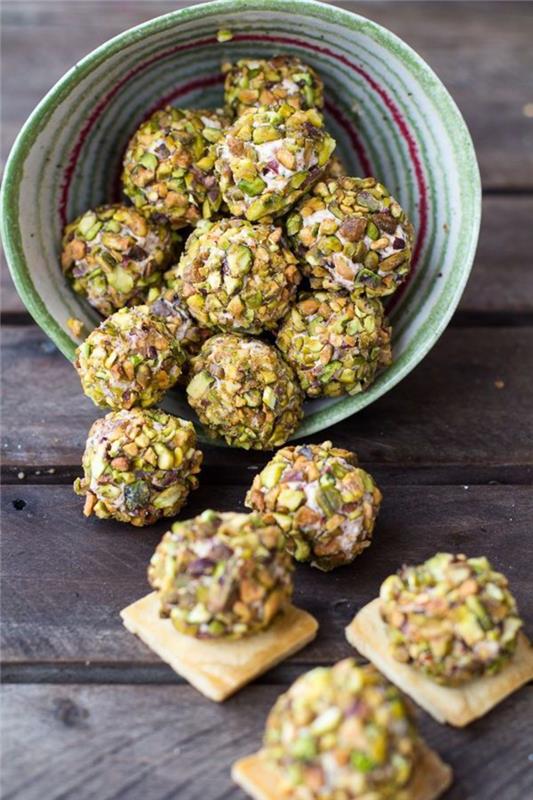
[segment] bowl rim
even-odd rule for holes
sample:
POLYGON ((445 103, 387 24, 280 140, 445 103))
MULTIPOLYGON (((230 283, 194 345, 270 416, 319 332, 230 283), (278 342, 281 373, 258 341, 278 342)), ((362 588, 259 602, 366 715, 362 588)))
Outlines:
POLYGON ((462 252, 461 267, 452 286, 437 301, 431 317, 425 321, 415 343, 403 352, 403 365, 392 374, 386 369, 379 381, 363 393, 338 399, 333 405, 320 409, 310 417, 305 417, 292 439, 311 434, 342 420, 373 402, 392 388, 419 364, 440 337, 457 307, 471 270, 478 242, 482 199, 480 173, 472 140, 465 121, 457 105, 441 80, 421 56, 401 38, 383 26, 359 14, 315 0, 214 0, 179 9, 154 18, 121 32, 91 51, 66 72, 44 96, 27 119, 16 138, 8 157, 0 194, 0 232, 9 269, 18 294, 32 317, 70 362, 74 359, 76 345, 51 314, 33 284, 30 271, 23 252, 18 199, 18 188, 22 175, 24 161, 49 117, 61 103, 65 95, 95 68, 126 45, 142 39, 147 35, 166 30, 177 21, 200 19, 216 11, 257 10, 301 13, 358 30, 362 27, 396 53, 402 62, 407 65, 424 88, 431 91, 435 105, 439 107, 441 115, 449 120, 455 128, 454 144, 464 172, 461 188, 467 194, 472 209, 467 246, 462 252))

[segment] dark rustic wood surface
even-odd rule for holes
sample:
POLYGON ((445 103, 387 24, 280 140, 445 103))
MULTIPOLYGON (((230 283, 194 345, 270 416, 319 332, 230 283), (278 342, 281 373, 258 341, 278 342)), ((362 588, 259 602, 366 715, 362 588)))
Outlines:
MULTIPOLYGON (((136 665, 140 675, 150 676, 144 667, 157 665, 156 675, 161 675, 158 659, 120 625, 119 611, 148 590, 145 567, 166 526, 163 521, 152 528, 136 532, 119 523, 88 521, 81 516, 82 501, 66 485, 38 486, 25 484, 5 486, 3 497, 4 537, 3 553, 4 617, 2 648, 6 676, 16 678, 19 665, 29 661, 39 672, 59 658, 62 667, 81 667, 87 659, 94 669, 136 665), (39 590, 34 591, 37 574, 39 590)), ((533 511, 533 494, 528 486, 466 485, 446 486, 399 486, 381 482, 385 498, 374 543, 353 565, 325 574, 304 565, 297 569, 295 602, 318 618, 321 627, 316 641, 291 659, 291 664, 327 663, 349 655, 351 650, 341 633, 358 608, 373 599, 381 581, 405 560, 420 561, 432 555, 436 547, 449 551, 487 554, 496 567, 508 574, 525 618, 533 623, 533 596, 529 594, 531 564, 527 558, 512 559, 528 537, 533 511)), ((186 514, 193 515, 210 506, 222 510, 242 510, 246 486, 228 484, 203 484, 191 497, 186 514)), ((284 664, 275 671, 282 676, 286 668, 284 664)), ((90 670, 84 670, 84 679, 90 678, 90 670)), ((169 668, 168 679, 175 681, 169 668)))
MULTIPOLYGON (((439 73, 462 109, 474 137, 484 184, 482 234, 473 274, 451 326, 424 362, 395 390, 358 415, 326 432, 337 443, 357 450, 384 490, 385 498, 373 546, 350 567, 325 575, 304 566, 297 570, 296 601, 316 615, 321 625, 318 640, 219 708, 201 697, 120 626, 118 610, 146 590, 145 565, 166 525, 138 532, 117 524, 83 520, 80 500, 71 491, 89 426, 99 413, 81 394, 75 372, 28 317, 3 268, 0 286, 4 326, 2 346, 2 524, 3 796, 15 800, 117 800, 223 800, 244 800, 229 778, 230 763, 259 744, 266 713, 279 692, 311 664, 326 664, 351 652, 341 632, 355 610, 374 596, 381 580, 403 562, 426 558, 439 548, 486 555, 508 575, 530 632, 533 636, 532 562, 533 468, 533 119, 526 114, 533 100, 533 4, 508 2, 344 3, 392 29, 415 47, 439 73)), ((6 154, 22 122, 46 90, 81 56, 119 31, 185 3, 46 0, 6 0, 3 5, 3 54, 2 155, 6 154)), ((455 770, 455 782, 445 800, 526 800, 533 795, 533 756, 529 728, 533 712, 533 687, 528 687, 463 732, 448 729, 420 713, 421 731, 455 770)), ((201 485, 184 513, 189 516, 207 507, 240 510, 245 490, 266 456, 207 447, 201 485)))

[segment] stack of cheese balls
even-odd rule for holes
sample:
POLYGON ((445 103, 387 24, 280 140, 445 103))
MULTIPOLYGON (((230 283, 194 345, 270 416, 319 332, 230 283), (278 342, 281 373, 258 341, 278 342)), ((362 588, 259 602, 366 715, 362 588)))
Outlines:
POLYGON ((87 211, 65 228, 61 265, 73 288, 106 318, 79 349, 77 363, 84 390, 97 404, 117 409, 148 408, 160 402, 165 392, 177 383, 186 386, 187 399, 208 433, 233 446, 266 450, 284 444, 302 420, 304 398, 332 397, 364 391, 391 361, 390 328, 381 302, 408 277, 414 231, 400 205, 377 179, 346 176, 342 163, 333 154, 336 143, 325 128, 323 82, 314 70, 294 56, 278 56, 268 60, 247 59, 222 66, 225 77, 224 108, 196 110, 167 107, 154 112, 133 134, 124 156, 122 182, 125 201, 87 211))

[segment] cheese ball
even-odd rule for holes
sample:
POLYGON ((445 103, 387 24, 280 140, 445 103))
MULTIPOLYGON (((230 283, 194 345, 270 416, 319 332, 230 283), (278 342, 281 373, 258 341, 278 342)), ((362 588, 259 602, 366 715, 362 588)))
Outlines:
POLYGON ((351 562, 370 544, 375 523, 380 507, 382 496, 372 477, 357 465, 357 455, 344 449, 334 447, 329 440, 319 445, 301 445, 286 447, 278 451, 264 469, 255 476, 252 486, 246 496, 245 505, 255 511, 272 514, 287 536, 287 549, 299 561, 311 561, 312 565, 326 571, 351 562))
POLYGON ((194 224, 203 218, 210 218, 220 210, 222 198, 213 172, 214 156, 213 144, 221 138, 223 131, 229 124, 229 120, 221 110, 200 110, 178 109, 169 106, 155 112, 147 121, 143 122, 130 141, 124 159, 122 179, 124 192, 144 215, 155 221, 168 223, 172 228, 177 229, 194 224))
POLYGON ((163 272, 172 261, 175 247, 174 239, 169 229, 161 224, 148 221, 136 209, 120 204, 100 206, 83 214, 65 227, 62 247, 61 262, 64 273, 77 293, 86 297, 89 303, 104 316, 108 316, 121 307, 144 303, 151 287, 160 287, 163 283, 163 272))
POLYGON ((161 617, 168 617, 179 632, 203 639, 237 639, 265 630, 289 602, 293 591, 292 576, 293 565, 284 548, 284 537, 277 525, 256 514, 222 513, 208 510, 199 516, 183 522, 174 523, 171 530, 164 535, 151 560, 148 572, 149 582, 159 595, 161 617))
POLYGON ((234 218, 212 223, 201 223, 190 236, 178 265, 165 274, 166 283, 174 287, 189 311, 201 326, 230 333, 237 332, 255 334, 274 329, 289 307, 301 278, 296 259, 282 239, 282 228, 267 224, 254 224, 242 219, 234 218))
POLYGON ((102 322, 77 349, 75 365, 81 380, 83 391, 97 405, 117 410, 121 408, 129 409, 135 406, 146 408, 157 404, 181 376, 185 355, 178 341, 169 329, 164 320, 151 312, 149 306, 144 305, 119 310, 102 322))
POLYGON ((286 219, 286 229, 296 253, 302 260, 302 269, 309 278, 313 289, 341 289, 353 294, 365 293, 369 296, 384 296, 393 293, 406 279, 410 270, 414 235, 413 228, 405 213, 386 188, 374 178, 341 177, 336 180, 322 181, 316 185, 311 194, 303 199, 286 219))
POLYGON ((371 665, 358 666, 353 658, 347 658, 330 667, 318 667, 300 676, 285 693, 279 696, 267 719, 263 748, 266 757, 280 771, 291 800, 367 800, 409 800, 407 785, 415 768, 418 754, 418 740, 409 710, 399 690, 391 684, 371 665))
POLYGON ((256 59, 243 59, 232 65, 228 63, 224 64, 222 69, 225 74, 224 95, 226 105, 231 112, 239 116, 249 108, 263 106, 271 108, 277 105, 285 103, 296 109, 322 108, 324 104, 323 93, 323 83, 315 71, 295 56, 280 55, 268 60, 256 59))
POLYGON ((211 337, 203 346, 199 354, 192 362, 191 379, 187 387, 187 395, 190 404, 211 436, 223 438, 230 446, 267 450, 283 444, 296 429, 303 415, 303 398, 294 373, 275 348, 259 340, 232 334, 222 334, 211 337))
POLYGON ((351 298, 341 293, 321 291, 309 294, 303 294, 284 319, 277 336, 276 344, 297 375, 302 388, 309 397, 332 397, 347 394, 354 395, 366 389, 374 380, 380 368, 390 365, 392 361, 391 346, 391 330, 385 318, 382 304, 378 299, 361 296, 351 298))
POLYGON ((83 458, 83 477, 75 480, 74 489, 77 494, 85 497, 84 515, 89 516, 93 514, 102 519, 113 519, 139 526, 150 525, 162 517, 174 517, 185 504, 190 491, 198 486, 198 477, 202 461, 202 454, 196 447, 196 434, 192 424, 156 409, 150 410, 135 408, 110 413, 95 422, 90 430, 83 458))
POLYGON ((223 197, 233 216, 244 217, 250 221, 266 220, 283 214, 319 180, 335 147, 335 141, 325 130, 323 118, 316 109, 296 110, 285 103, 276 108, 252 108, 245 112, 226 132, 216 146, 215 170, 223 197))
POLYGON ((481 676, 492 675, 500 671, 515 651, 518 633, 523 623, 518 615, 516 603, 508 588, 508 581, 501 573, 494 571, 485 557, 474 558, 446 553, 439 553, 418 566, 405 566, 384 581, 380 589, 381 615, 387 627, 390 649, 395 658, 412 666, 439 684, 457 686, 481 676))

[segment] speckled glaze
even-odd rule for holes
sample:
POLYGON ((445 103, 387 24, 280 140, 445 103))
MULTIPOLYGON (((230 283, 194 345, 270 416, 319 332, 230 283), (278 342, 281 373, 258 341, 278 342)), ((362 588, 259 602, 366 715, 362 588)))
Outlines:
MULTIPOLYGON (((417 231, 413 269, 409 281, 386 303, 393 325, 394 362, 367 391, 357 396, 307 402, 305 418, 294 439, 321 430, 367 406, 394 386, 419 363, 441 334, 458 303, 471 268, 479 230, 481 198, 479 172, 470 136, 458 109, 439 79, 411 48, 386 29, 358 15, 309 0, 220 0, 172 12, 121 34, 91 53, 68 72, 39 104, 23 128, 10 155, 3 184, 1 217, 3 242, 17 289, 32 316, 66 356, 72 360, 76 344, 67 326, 68 317, 80 318, 90 330, 98 321, 98 315, 70 289, 58 266, 62 225, 90 207, 119 198, 121 159, 130 135, 147 115, 166 103, 194 107, 218 106, 222 99, 221 61, 253 56, 267 57, 279 53, 295 53, 318 70, 325 83, 327 125, 337 141, 337 150, 354 176, 374 175, 386 184, 408 213, 417 231), (222 28, 232 30, 233 40, 218 44, 215 33, 222 28)), ((164 406, 186 418, 195 418, 179 389, 165 400, 164 406)))

